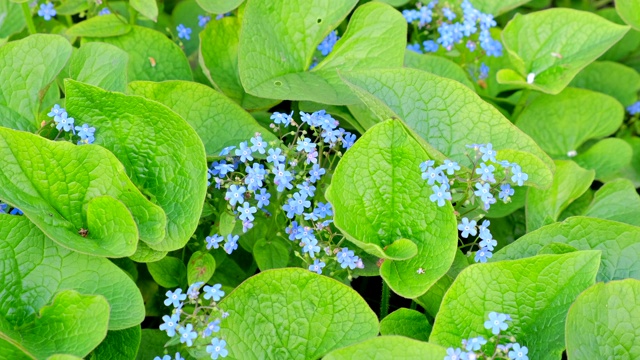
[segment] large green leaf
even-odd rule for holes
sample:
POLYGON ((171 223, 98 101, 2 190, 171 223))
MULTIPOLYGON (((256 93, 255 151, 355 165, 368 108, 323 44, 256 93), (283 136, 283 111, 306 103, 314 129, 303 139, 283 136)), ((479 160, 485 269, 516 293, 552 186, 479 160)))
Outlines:
POLYGON ((107 259, 85 255, 67 250, 48 239, 38 228, 25 217, 0 214, 0 263, 4 263, 0 273, 3 286, 0 290, 0 313, 5 314, 6 320, 18 326, 33 321, 39 308, 50 302, 56 293, 62 290, 74 290, 83 294, 104 296, 110 305, 109 330, 122 329, 139 324, 144 318, 145 313, 142 298, 134 282, 121 270, 107 259))
POLYGON ((224 299, 219 306, 230 314, 222 323, 220 333, 228 343, 233 345, 228 348, 230 359, 260 359, 264 358, 317 359, 332 350, 376 336, 378 329, 377 317, 362 298, 351 288, 330 278, 299 268, 286 269, 269 270, 252 277, 246 281, 224 299))
POLYGON ((156 283, 165 288, 174 288, 184 286, 187 281, 187 269, 183 261, 175 257, 167 256, 156 262, 151 262, 147 263, 148 270, 156 283))
POLYGON ((132 360, 136 358, 141 339, 141 328, 140 325, 126 329, 114 331, 110 330, 102 343, 94 350, 89 358, 91 360, 110 360, 114 359, 123 360, 132 360))
POLYGON ((640 256, 640 227, 633 226, 614 221, 585 217, 571 217, 562 222, 551 224, 529 233, 496 252, 491 261, 511 260, 535 256, 543 247, 553 243, 560 244, 565 244, 579 250, 601 250, 601 262, 596 281, 606 281, 633 278, 640 279, 640 264, 637 260, 640 256))
MULTIPOLYGON (((631 28, 623 37, 623 38, 619 41, 600 57, 600 60, 605 60, 618 61, 627 59, 631 55, 638 53, 640 50, 640 31, 631 28)), ((626 24, 620 17, 615 9, 610 7, 611 8, 604 8, 598 11, 597 14, 617 24, 624 25, 626 24)))
POLYGON ((158 8, 156 0, 130 0, 129 3, 132 8, 137 11, 144 16, 156 22, 158 17, 158 8))
POLYGON ((483 326, 490 312, 510 314, 512 320, 506 333, 514 335, 519 343, 528 346, 530 359, 560 359, 564 346, 564 330, 566 314, 571 304, 580 293, 594 283, 600 259, 600 251, 577 251, 562 255, 541 255, 526 259, 473 265, 462 271, 446 294, 435 321, 430 341, 445 346, 459 347, 463 339, 480 335, 488 339, 492 333, 483 326))
POLYGON ((17 328, 3 318, 4 314, 0 316, 0 348, 3 352, 3 356, 8 355, 7 359, 45 359, 52 355, 59 354, 73 355, 83 357, 100 344, 107 334, 107 325, 109 318, 109 305, 104 297, 97 295, 82 295, 72 290, 64 290, 56 295, 52 303, 41 308, 38 314, 32 321, 17 328))
POLYGON ((525 210, 526 208, 526 216, 527 230, 529 232, 556 221, 564 209, 572 202, 581 196, 590 186, 594 178, 595 171, 583 169, 574 162, 566 160, 556 160, 556 171, 553 182, 550 188, 544 190, 533 188, 528 188, 525 210))
POLYGON ((640 280, 631 279, 605 284, 599 283, 584 291, 576 300, 569 310, 566 325, 566 336, 567 354, 569 359, 640 359, 640 280))
POLYGON ((618 173, 631 164, 633 153, 632 147, 624 140, 617 138, 606 138, 597 142, 591 146, 585 151, 580 150, 579 154, 573 159, 577 164, 586 169, 592 169, 596 171, 595 178, 604 182, 616 178, 618 173))
MULTIPOLYGON (((470 161, 466 155, 466 145, 478 143, 492 143, 494 149, 498 150, 499 158, 518 163, 530 177, 527 184, 542 187, 548 187, 551 181, 554 164, 532 139, 518 129, 493 106, 485 102, 471 90, 458 82, 413 69, 395 69, 391 70, 361 71, 347 73, 343 76, 352 89, 375 114, 378 122, 391 118, 400 118, 414 131, 441 153, 465 166, 471 166, 470 161)), ((439 154, 430 153, 434 158, 439 154)))
POLYGON ((637 30, 640 30, 640 3, 636 0, 616 0, 615 5, 617 11, 619 15, 626 23, 630 25, 637 30))
POLYGON ((0 100, 0 126, 10 127, 21 130, 36 131, 40 126, 37 116, 41 110, 41 104, 45 94, 70 57, 72 52, 71 44, 63 37, 56 35, 49 35, 37 34, 18 41, 13 41, 0 47, 0 100))
POLYGON ((630 136, 622 138, 627 144, 631 146, 632 152, 632 158, 630 164, 622 168, 618 174, 611 177, 615 178, 620 177, 626 178, 633 182, 633 183, 636 188, 640 188, 640 137, 635 136, 633 137, 630 136))
POLYGON ((428 341, 429 336, 432 328, 425 315, 418 311, 405 308, 400 308, 383 318, 380 323, 380 335, 400 335, 422 341, 428 341))
POLYGON ((518 7, 531 1, 532 0, 502 0, 498 1, 494 0, 470 0, 471 4, 477 9, 482 12, 492 14, 496 16, 509 11, 518 7))
POLYGON ((127 84, 127 72, 128 54, 122 50, 112 45, 101 43, 86 43, 80 47, 80 49, 73 54, 69 63, 69 77, 75 80, 100 87, 106 90, 124 92, 127 84))
POLYGON ((552 94, 556 94, 563 90, 580 70, 596 59, 623 37, 630 27, 615 24, 595 14, 567 8, 555 8, 523 15, 516 14, 502 31, 502 39, 514 69, 503 69, 498 72, 498 81, 502 83, 514 84, 552 94), (532 73, 536 75, 532 83, 527 83, 527 76, 532 73))
POLYGON ((405 53, 404 66, 428 72, 443 77, 458 81, 469 88, 474 90, 474 85, 469 79, 466 73, 462 67, 454 62, 444 57, 440 56, 425 54, 419 54, 413 51, 407 50, 405 53))
POLYGON ((0 38, 7 38, 10 36, 23 30, 26 24, 24 16, 22 15, 21 5, 9 0, 0 0, 0 38))
POLYGON ((69 28, 65 33, 66 35, 76 37, 91 37, 104 38, 118 36, 128 34, 132 29, 132 27, 122 16, 114 14, 106 14, 108 15, 97 16, 78 23, 69 28))
POLYGON ((35 135, 0 127, 0 157, 3 161, 0 171, 0 199, 18 208, 50 238, 62 246, 78 252, 102 256, 123 257, 134 253, 139 235, 140 239, 147 242, 159 242, 164 236, 164 212, 144 198, 127 176, 121 163, 108 151, 102 147, 91 145, 76 146, 68 142, 54 142, 35 135), (82 229, 88 230, 86 237, 79 235, 82 229))
POLYGON ((268 142, 278 140, 269 130, 259 125, 255 119, 238 105, 222 94, 206 86, 192 82, 180 81, 167 81, 162 83, 146 82, 134 82, 129 84, 128 92, 134 95, 139 95, 159 102, 167 106, 180 115, 194 128, 204 143, 207 155, 213 157, 218 156, 221 150, 230 145, 237 145, 241 142, 246 141, 257 133, 261 133, 264 140, 268 142))
POLYGON ((345 360, 358 359, 381 360, 403 360, 426 359, 442 359, 447 355, 444 347, 400 336, 380 336, 349 346, 333 351, 323 358, 325 360, 345 360))
POLYGON ((586 210, 584 215, 617 221, 633 225, 640 226, 640 196, 636 191, 632 182, 626 179, 619 179, 610 182, 601 187, 595 194, 592 202, 586 210))
POLYGON ((430 158, 420 144, 399 120, 389 120, 370 128, 343 157, 336 169, 326 196, 334 208, 334 223, 352 242, 375 256, 386 258, 380 269, 380 274, 395 292, 406 297, 417 297, 424 293, 436 280, 447 272, 455 256, 457 241, 456 220, 449 202, 443 208, 430 201, 429 197, 433 192, 430 186, 422 179, 419 164, 430 158), (393 261, 394 253, 413 243, 417 246, 417 255, 407 260, 393 261), (425 274, 416 274, 421 267, 425 274))
POLYGON ((356 4, 355 0, 313 0, 296 2, 294 7, 289 0, 271 1, 249 1, 246 6, 239 46, 239 66, 241 82, 248 93, 258 96, 292 100, 307 100, 337 105, 358 103, 358 99, 348 89, 340 79, 338 73, 359 69, 373 69, 402 67, 406 43, 406 21, 399 12, 386 4, 374 2, 359 6, 350 18, 349 26, 328 56, 310 71, 307 71, 312 62, 316 48, 326 35, 339 24, 356 4))
POLYGON ((98 41, 114 45, 129 53, 128 77, 129 81, 142 80, 158 81, 171 80, 192 80, 192 73, 187 59, 183 51, 163 34, 154 30, 139 26, 134 26, 129 32, 124 35, 114 37, 98 38, 87 38, 84 40, 93 42, 98 41))
MULTIPOLYGON (((606 61, 597 61, 592 63, 579 72, 569 85, 575 87, 587 89, 604 93, 617 99, 622 105, 627 106, 631 105, 637 100, 640 89, 640 74, 634 69, 616 62, 606 61)), ((575 110, 581 110, 576 108, 575 110)))
POLYGON ((199 5, 208 12, 216 14, 223 14, 231 11, 235 9, 242 4, 244 0, 197 0, 199 5))
POLYGON ((124 165, 130 178, 155 203, 164 209, 167 219, 166 237, 160 243, 147 243, 151 248, 160 251, 169 251, 181 248, 185 245, 197 227, 207 188, 207 167, 204 147, 198 136, 191 126, 178 115, 163 105, 137 96, 130 96, 106 91, 89 85, 67 80, 65 86, 67 93, 67 111, 80 122, 86 122, 97 128, 96 143, 112 151, 124 165))
POLYGON ((211 21, 200 34, 200 42, 199 57, 200 65, 205 75, 215 87, 244 108, 249 110, 266 109, 278 103, 278 100, 260 98, 247 93, 241 83, 238 68, 238 51, 241 23, 239 17, 229 16, 216 21, 211 21))

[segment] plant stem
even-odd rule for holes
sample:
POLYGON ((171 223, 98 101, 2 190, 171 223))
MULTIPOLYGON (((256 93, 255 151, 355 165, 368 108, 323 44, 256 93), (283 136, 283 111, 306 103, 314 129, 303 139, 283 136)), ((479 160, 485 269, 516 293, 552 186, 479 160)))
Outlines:
POLYGON ((416 302, 412 300, 410 307, 410 309, 415 310, 417 309, 417 304, 416 302))
POLYGON ((130 24, 135 26, 138 13, 133 7, 129 7, 130 17, 130 24))
POLYGON ((389 308, 390 290, 390 289, 387 283, 383 280, 382 285, 382 294, 381 301, 380 316, 380 320, 381 320, 388 315, 389 308))
POLYGON ((516 106, 513 113, 511 118, 512 122, 516 120, 524 108, 527 100, 531 91, 530 89, 524 89, 516 106))
POLYGON ((28 28, 29 34, 33 34, 37 33, 33 20, 33 17, 28 3, 24 1, 21 5, 25 19, 28 28))

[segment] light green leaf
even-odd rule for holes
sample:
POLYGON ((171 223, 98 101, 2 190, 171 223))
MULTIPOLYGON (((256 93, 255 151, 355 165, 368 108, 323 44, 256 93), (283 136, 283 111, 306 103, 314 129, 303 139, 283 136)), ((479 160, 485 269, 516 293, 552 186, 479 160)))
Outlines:
POLYGON ((261 239, 256 242, 253 247, 253 255, 258 266, 261 271, 278 268, 285 268, 289 262, 290 249, 289 245, 278 239, 274 238, 269 240, 265 239, 261 239))
POLYGON ((395 254, 387 254, 388 247, 401 239, 405 242, 411 241, 417 245, 417 255, 406 261, 385 260, 380 269, 380 274, 393 290, 402 296, 412 298, 422 295, 436 280, 447 272, 455 256, 457 239, 456 222, 451 205, 447 202, 445 206, 439 207, 428 198, 434 192, 421 177, 419 164, 430 158, 420 144, 399 120, 388 120, 369 129, 344 156, 337 167, 325 197, 333 204, 335 224, 351 242, 373 255, 384 258, 393 258, 395 254), (425 274, 416 274, 421 267, 425 274))
POLYGON ((408 3, 410 1, 408 0, 380 0, 380 1, 388 4, 395 7, 399 7, 408 3))
POLYGON ((539 255, 548 254, 564 254, 572 252, 577 251, 577 249, 569 245, 561 243, 557 243, 553 242, 555 243, 551 243, 544 246, 539 250, 537 254, 539 255))
POLYGON ((415 310, 404 308, 400 308, 382 319, 380 323, 380 335, 399 335, 427 342, 432 329, 432 327, 425 315, 415 310))
POLYGON ((640 30, 640 3, 636 0, 616 0, 615 5, 616 9, 619 15, 626 23, 630 25, 637 30, 640 30))
POLYGON ((208 12, 216 14, 222 14, 227 13, 235 9, 242 4, 245 0, 197 0, 199 5, 208 12))
POLYGON ((514 69, 501 69, 497 75, 499 83, 514 84, 552 94, 556 94, 562 91, 580 70, 596 59, 623 37, 630 27, 615 24, 595 14, 567 8, 554 8, 524 15, 516 14, 502 31, 502 39, 514 69), (532 83, 527 83, 527 76, 532 73, 536 75, 532 83))
POLYGON ((566 334, 567 354, 570 359, 636 359, 640 358, 640 304, 640 281, 632 279, 605 284, 599 283, 589 288, 579 296, 569 310, 566 325, 566 334))
POLYGON ((432 158, 441 158, 443 154, 465 166, 471 166, 470 160, 465 154, 468 150, 465 145, 491 142, 494 149, 498 150, 498 158, 518 163, 529 176, 528 184, 541 187, 548 187, 552 180, 553 162, 538 146, 533 140, 520 131, 493 106, 485 102, 471 90, 458 82, 413 69, 395 69, 391 70, 357 71, 343 74, 343 77, 353 90, 381 121, 391 118, 400 118, 430 145, 438 151, 429 151, 432 158))
POLYGON ((592 63, 579 72, 569 85, 574 87, 587 89, 604 93, 617 99, 622 105, 627 106, 631 105, 637 100, 640 89, 640 74, 634 69, 616 62, 606 61, 597 61, 592 63))
POLYGON ((359 102, 339 78, 338 72, 346 72, 357 69, 374 69, 402 67, 406 44, 406 21, 397 10, 388 5, 376 2, 368 3, 358 7, 351 17, 349 26, 328 56, 310 71, 306 71, 311 64, 317 45, 345 18, 357 1, 349 0, 311 0, 297 3, 293 9, 289 1, 279 0, 270 2, 254 1, 247 3, 243 20, 239 51, 239 66, 241 82, 248 93, 263 97, 273 97, 290 100, 308 100, 335 105, 354 104, 359 102))
POLYGON ((492 0, 470 0, 471 3, 475 8, 484 13, 488 13, 497 16, 504 13, 516 8, 531 1, 532 0, 502 0, 498 1, 492 0))
POLYGON ((109 305, 104 297, 97 295, 82 295, 72 290, 63 290, 56 295, 51 305, 47 305, 41 308, 38 315, 34 317, 32 322, 27 323, 16 329, 0 315, 0 345, 3 349, 3 356, 6 348, 12 351, 26 359, 43 359, 55 354, 65 354, 83 357, 100 344, 107 334, 107 326, 109 319, 109 305))
POLYGON ((89 358, 91 360, 109 360, 113 359, 126 360, 132 360, 136 358, 141 339, 141 329, 139 325, 131 328, 115 331, 109 330, 103 342, 93 351, 89 358))
POLYGON ((589 216, 617 221, 633 225, 640 226, 640 196, 636 191, 633 184, 629 180, 623 179, 619 179, 610 182, 601 187, 595 194, 593 201, 583 215, 589 216))
POLYGON ((179 259, 171 256, 167 256, 158 261, 147 263, 147 265, 149 272, 153 278, 160 286, 171 289, 185 285, 187 280, 187 269, 183 262, 179 259))
POLYGON ((190 259, 187 265, 187 276, 188 284, 193 284, 197 282, 208 282, 215 272, 216 266, 215 260, 212 255, 207 252, 197 251, 192 254, 190 259))
POLYGON ((566 159, 570 151, 576 150, 589 139, 598 139, 614 133, 620 126, 624 118, 624 108, 616 99, 604 94, 588 90, 572 88, 568 88, 557 95, 551 95, 543 94, 535 98, 522 112, 516 121, 516 125, 524 132, 530 136, 553 158, 562 158, 566 159))
POLYGON ((129 2, 130 6, 144 16, 156 22, 157 22, 158 12, 158 8, 157 4, 155 0, 130 0, 129 2))
POLYGON ((69 28, 65 33, 66 35, 74 37, 92 37, 105 38, 118 36, 128 34, 132 29, 132 27, 122 16, 114 14, 109 14, 107 15, 97 16, 78 23, 69 28))
POLYGON ((164 236, 164 214, 162 210, 145 199, 125 174, 125 170, 115 157, 104 148, 93 145, 76 146, 68 142, 53 142, 39 136, 0 127, 0 156, 3 160, 3 165, 0 169, 0 199, 18 208, 50 238, 64 247, 83 253, 101 256, 118 257, 128 256, 134 253, 139 235, 142 241, 159 242, 164 236), (78 234, 82 229, 88 230, 86 238, 78 234))
POLYGON ((0 39, 8 37, 23 30, 26 24, 20 5, 10 0, 0 0, 0 39))
POLYGON ((80 47, 78 51, 73 54, 69 63, 69 75, 72 79, 92 85, 100 87, 106 90, 124 92, 126 87, 127 79, 127 70, 128 54, 120 49, 114 46, 102 43, 86 43, 80 47))
POLYGON ((207 167, 204 147, 198 136, 191 126, 175 113, 161 104, 136 96, 130 96, 105 91, 95 87, 66 79, 65 86, 67 93, 67 111, 80 123, 86 122, 97 128, 95 143, 103 146, 113 152, 123 164, 133 182, 155 203, 164 209, 167 219, 166 236, 160 243, 147 243, 152 249, 160 251, 170 251, 182 248, 187 242, 197 227, 207 188, 207 167))
POLYGON ((631 146, 632 150, 632 158, 630 164, 621 169, 619 173, 611 177, 614 179, 618 177, 622 177, 631 180, 636 188, 640 187, 640 138, 636 136, 634 137, 624 137, 623 139, 627 144, 631 146))
POLYGON ((323 358, 325 360, 345 360, 358 359, 381 360, 403 360, 426 359, 443 359, 447 354, 445 348, 437 345, 415 340, 400 336, 382 336, 370 339, 354 345, 349 346, 333 351, 323 358))
POLYGON ((131 260, 142 263, 146 263, 158 261, 167 255, 167 252, 163 251, 157 251, 150 248, 149 246, 142 242, 139 242, 135 253, 129 257, 131 260))
POLYGON ((200 34, 199 63, 205 75, 217 89, 247 110, 254 110, 267 109, 277 104, 278 100, 260 98, 246 93, 240 79, 238 68, 238 51, 241 23, 239 17, 229 16, 218 20, 209 22, 206 27, 200 34))
MULTIPOLYGON (((605 60, 618 61, 624 59, 640 50, 640 31, 630 29, 624 37, 613 46, 604 54, 600 58, 600 60, 605 60)), ((626 24, 620 17, 614 8, 610 7, 611 8, 604 8, 598 11, 597 14, 617 24, 624 25, 626 24)))
POLYGON ((407 50, 405 53, 404 66, 424 71, 443 77, 458 81, 469 88, 473 90, 474 86, 463 69, 459 65, 452 61, 440 56, 424 54, 419 54, 413 51, 407 50))
POLYGON ((39 308, 50 302, 56 293, 62 290, 74 290, 83 294, 104 296, 110 304, 109 329, 123 329, 140 323, 144 318, 144 306, 141 295, 133 281, 121 270, 110 261, 99 257, 89 256, 70 251, 56 244, 45 236, 38 228, 25 217, 0 214, 0 258, 5 265, 0 272, 0 279, 3 279, 3 288, 0 292, 0 313, 6 314, 6 320, 17 326, 33 321, 39 308))
POLYGON ((126 34, 121 36, 102 38, 85 38, 86 41, 94 42, 98 41, 114 45, 127 52, 129 56, 128 77, 129 81, 142 80, 158 81, 173 80, 192 80, 192 73, 187 59, 183 51, 163 34, 154 30, 139 26, 135 26, 126 34))
POLYGON ((587 151, 579 153, 574 159, 577 164, 586 169, 592 169, 596 171, 595 178, 603 182, 609 179, 615 178, 617 173, 627 166, 631 164, 633 153, 631 146, 623 140, 618 138, 606 138, 592 145, 587 151))
POLYGON ((566 314, 571 304, 580 293, 594 283, 600 259, 600 251, 579 251, 561 255, 540 255, 525 259, 472 265, 461 272, 447 292, 434 323, 430 341, 446 347, 459 347, 462 340, 481 335, 486 338, 492 337, 491 330, 485 329, 484 324, 490 312, 509 314, 512 319, 505 333, 515 336, 518 342, 528 346, 530 359, 560 359, 564 346, 564 330, 566 314))
POLYGON ((527 193, 526 206, 526 215, 527 231, 529 232, 556 221, 564 209, 572 202, 581 196, 590 186, 594 179, 595 171, 583 169, 574 162, 565 160, 555 160, 556 170, 553 182, 550 188, 545 190, 530 188, 527 193))
POLYGON ((157 101, 167 106, 180 115, 194 128, 204 143, 207 155, 211 157, 217 157, 222 149, 232 145, 237 146, 241 142, 246 141, 257 133, 261 133, 266 142, 278 140, 269 130, 259 125, 253 117, 239 106, 225 96, 206 86, 192 82, 180 81, 167 81, 162 83, 146 82, 134 82, 129 84, 128 92, 134 95, 144 96, 149 99, 157 101))
POLYGON ((52 83, 70 58, 72 50, 71 44, 62 36, 38 34, 29 36, 24 39, 13 41, 0 47, 0 80, 0 110, 0 126, 9 126, 20 130, 35 131, 41 126, 37 118, 41 106, 42 100, 50 86, 56 87, 58 85, 52 83))
POLYGON ((602 255, 600 267, 596 281, 607 281, 631 278, 640 279, 640 264, 636 260, 640 255, 640 228, 618 222, 586 217, 571 217, 562 222, 545 226, 535 231, 528 233, 495 253, 491 261, 511 260, 535 256, 544 247, 553 243, 567 245, 579 250, 600 250, 602 255))
POLYGON ((72 15, 77 14, 81 12, 89 10, 89 1, 85 0, 61 0, 61 3, 55 8, 57 15, 72 15))
POLYGON ((220 335, 233 347, 228 347, 230 359, 259 359, 266 358, 309 359, 319 358, 332 350, 376 336, 378 329, 377 317, 364 300, 351 288, 333 279, 299 268, 269 270, 253 276, 222 300, 220 306, 230 314, 221 325, 220 335))

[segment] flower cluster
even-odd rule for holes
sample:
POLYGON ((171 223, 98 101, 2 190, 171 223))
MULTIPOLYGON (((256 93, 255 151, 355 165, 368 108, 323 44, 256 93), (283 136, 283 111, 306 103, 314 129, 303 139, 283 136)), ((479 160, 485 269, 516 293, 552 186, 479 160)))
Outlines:
POLYGON ((60 107, 57 103, 47 115, 52 118, 56 128, 60 134, 63 132, 71 132, 80 138, 77 143, 78 145, 85 144, 92 144, 95 140, 95 128, 90 126, 86 123, 81 126, 75 126, 75 119, 69 116, 65 109, 60 107))
MULTIPOLYGON (((6 214, 9 207, 8 204, 2 203, 0 203, 0 214, 6 214)), ((12 208, 9 212, 10 215, 23 215, 23 213, 20 209, 16 208, 12 208)))
MULTIPOLYGON (((257 216, 275 222, 284 229, 285 235, 279 235, 298 244, 301 249, 295 253, 308 265, 309 270, 320 274, 326 265, 325 259, 333 256, 342 269, 364 268, 362 260, 349 249, 340 246, 343 238, 331 228, 333 210, 330 203, 323 201, 321 194, 315 192, 323 183, 323 178, 327 170, 321 164, 333 164, 334 160, 353 145, 356 136, 340 127, 338 121, 322 110, 311 114, 300 111, 301 120, 298 124, 293 118, 293 114, 273 112, 271 128, 281 139, 267 143, 259 132, 248 141, 224 149, 220 154, 224 159, 211 163, 208 176, 217 189, 224 189, 227 208, 242 224, 243 234, 253 228, 257 216)), ((230 255, 238 246, 239 235, 229 234, 225 236, 214 234, 206 238, 208 249, 222 247, 230 255)))
MULTIPOLYGON (((473 7, 468 0, 464 0, 460 6, 462 11, 462 16, 459 22, 454 22, 458 17, 455 11, 447 5, 439 6, 437 0, 433 0, 426 5, 420 6, 416 9, 408 9, 403 11, 403 15, 409 24, 417 24, 418 29, 432 30, 432 34, 436 35, 431 24, 435 20, 438 36, 424 41, 422 45, 425 52, 437 52, 441 46, 448 51, 452 50, 455 44, 462 43, 467 39, 465 45, 471 52, 475 51, 478 43, 488 56, 501 57, 503 50, 502 44, 491 36, 490 29, 497 25, 492 15, 483 13, 473 7), (477 33, 477 37, 471 37, 477 33)), ((409 44, 408 49, 421 53, 423 53, 419 43, 409 44)))
MULTIPOLYGON (((198 282, 191 285, 185 294, 180 287, 173 291, 167 291, 164 302, 165 306, 174 306, 172 314, 163 316, 164 323, 159 326, 160 330, 165 331, 169 337, 179 339, 179 342, 189 347, 194 346, 195 339, 207 339, 220 330, 220 322, 229 315, 219 307, 218 303, 225 294, 221 288, 221 284, 216 284, 212 286, 206 285, 202 282, 198 282), (201 297, 201 286, 203 293, 201 297)), ((227 356, 226 341, 217 337, 213 337, 206 347, 206 351, 214 359, 227 356)), ((173 359, 168 355, 164 355, 163 359, 157 356, 154 360, 173 359)), ((175 354, 175 360, 182 359, 179 353, 175 354)))
MULTIPOLYGON (((340 38, 335 29, 328 34, 318 46, 317 49, 324 58, 331 53, 335 45, 340 38)), ((312 63, 309 68, 309 70, 313 69, 318 63, 318 58, 314 56, 312 63)))
POLYGON ((462 348, 448 348, 444 360, 469 360, 492 359, 528 360, 528 348, 517 343, 513 336, 507 336, 500 333, 506 331, 508 327, 507 321, 511 321, 511 317, 506 314, 491 312, 488 319, 484 324, 485 329, 490 330, 493 336, 486 339, 482 336, 474 337, 462 340, 462 348), (494 351, 487 353, 482 349, 487 344, 491 344, 484 349, 491 349, 494 351))

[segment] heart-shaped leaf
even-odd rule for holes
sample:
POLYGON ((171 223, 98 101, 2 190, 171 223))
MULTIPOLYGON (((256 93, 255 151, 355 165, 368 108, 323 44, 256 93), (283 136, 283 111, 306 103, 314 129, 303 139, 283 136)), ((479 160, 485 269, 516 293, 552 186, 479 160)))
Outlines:
POLYGON ((445 358, 447 354, 445 348, 437 345, 415 340, 401 336, 381 336, 333 351, 323 358, 325 360, 342 360, 359 359, 382 360, 392 359, 397 360, 430 359, 440 359, 445 358))
POLYGON ((636 191, 634 186, 629 180, 623 179, 620 179, 610 182, 601 187, 595 194, 592 202, 585 211, 584 215, 617 221, 633 225, 640 226, 640 196, 636 191))
POLYGON ((210 253, 201 251, 195 251, 192 255, 187 265, 187 276, 188 284, 193 284, 199 282, 208 282, 213 275, 215 271, 216 265, 214 257, 210 253))
POLYGON ((424 54, 419 54, 413 51, 407 50, 405 53, 404 66, 424 71, 443 77, 458 81, 469 88, 474 90, 474 86, 461 66, 452 61, 440 56, 424 54))
POLYGON ((617 138, 606 138, 595 143, 585 151, 581 150, 574 160, 577 164, 586 169, 592 169, 596 171, 595 178, 603 182, 616 178, 618 173, 631 164, 633 153, 632 147, 624 140, 617 138))
POLYGON ((637 30, 640 30, 640 3, 636 0, 618 0, 615 2, 615 6, 618 13, 623 20, 637 30))
POLYGON ((384 317, 380 323, 380 331, 381 335, 399 335, 427 342, 433 326, 428 321, 425 315, 418 311, 405 308, 401 308, 384 317))
POLYGON ((71 27, 66 31, 66 35, 77 37, 93 37, 104 38, 124 35, 130 32, 132 28, 125 19, 118 15, 114 14, 106 14, 108 15, 97 16, 76 24, 71 27))
POLYGON ((124 92, 127 84, 127 72, 128 54, 122 50, 112 45, 97 42, 83 44, 78 51, 74 52, 69 63, 69 77, 75 80, 99 87, 106 90, 124 92))
POLYGON ((199 5, 208 12, 216 14, 222 14, 227 13, 235 9, 242 4, 245 0, 197 0, 199 5))
MULTIPOLYGON (((634 103, 638 98, 637 94, 640 89, 640 74, 635 70, 620 63, 608 61, 597 61, 592 63, 579 72, 569 85, 574 87, 587 89, 604 93, 617 99, 623 106, 628 106, 634 103)), ((573 110, 583 110, 578 107, 573 110)))

